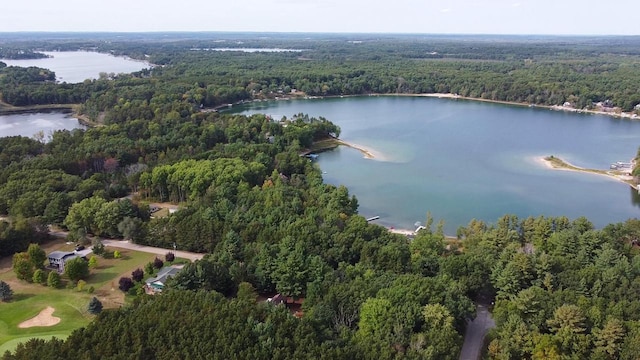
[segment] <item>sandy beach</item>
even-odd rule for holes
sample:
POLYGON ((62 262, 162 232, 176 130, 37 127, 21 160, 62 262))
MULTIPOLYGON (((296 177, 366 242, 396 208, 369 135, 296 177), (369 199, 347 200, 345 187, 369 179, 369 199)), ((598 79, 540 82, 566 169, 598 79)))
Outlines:
POLYGON ((562 159, 555 157, 570 167, 571 168, 565 167, 557 166, 550 161, 545 157, 536 157, 535 160, 541 165, 553 170, 557 170, 577 172, 603 176, 626 184, 637 190, 638 186, 629 182, 633 180, 633 177, 628 175, 616 174, 610 171, 591 169, 583 168, 572 164, 562 159))
POLYGON ((379 152, 368 147, 338 139, 336 139, 337 143, 341 145, 355 149, 359 151, 363 154, 364 158, 369 159, 380 161, 391 161, 389 157, 379 152))
MULTIPOLYGON (((601 115, 640 120, 639 116, 633 113, 609 111, 590 110, 578 109, 573 107, 558 105, 543 105, 531 104, 516 102, 494 100, 461 96, 456 94, 446 93, 431 93, 427 94, 406 94, 408 96, 435 97, 434 98, 460 99, 472 101, 476 101, 509 105, 532 107, 560 111, 601 115)), ((404 96, 405 94, 399 94, 400 96, 404 96)))

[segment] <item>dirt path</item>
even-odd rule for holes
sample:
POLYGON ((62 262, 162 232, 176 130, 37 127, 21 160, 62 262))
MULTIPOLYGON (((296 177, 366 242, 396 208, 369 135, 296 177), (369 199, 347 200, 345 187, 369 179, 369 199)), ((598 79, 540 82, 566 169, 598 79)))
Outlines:
POLYGON ((461 360, 477 360, 481 357, 485 337, 489 330, 495 327, 495 323, 491 316, 491 314, 485 305, 477 305, 477 315, 475 319, 469 323, 465 334, 463 346, 459 358, 461 360))

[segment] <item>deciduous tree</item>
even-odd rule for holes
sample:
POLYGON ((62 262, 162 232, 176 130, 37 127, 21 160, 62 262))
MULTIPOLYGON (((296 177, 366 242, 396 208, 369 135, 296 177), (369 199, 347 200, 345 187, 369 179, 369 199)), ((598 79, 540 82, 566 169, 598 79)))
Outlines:
POLYGON ((66 262, 65 267, 65 275, 72 281, 77 281, 86 278, 89 274, 89 269, 88 262, 83 259, 78 257, 70 260, 66 262))

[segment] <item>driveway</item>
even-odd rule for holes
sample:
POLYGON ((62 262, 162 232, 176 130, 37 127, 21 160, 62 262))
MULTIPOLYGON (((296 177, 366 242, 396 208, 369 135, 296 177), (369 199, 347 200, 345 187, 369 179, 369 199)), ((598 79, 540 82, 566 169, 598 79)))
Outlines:
POLYGON ((477 305, 477 315, 475 319, 469 323, 465 334, 463 346, 459 358, 461 360, 478 360, 480 358, 484 344, 485 337, 489 330, 495 327, 495 323, 491 316, 491 314, 485 305, 477 305))

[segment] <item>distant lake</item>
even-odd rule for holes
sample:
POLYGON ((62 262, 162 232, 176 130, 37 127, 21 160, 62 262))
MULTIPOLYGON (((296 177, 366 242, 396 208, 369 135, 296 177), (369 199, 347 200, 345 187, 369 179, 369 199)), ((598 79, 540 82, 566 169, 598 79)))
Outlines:
POLYGON ((213 51, 230 52, 228 51, 245 52, 249 53, 260 52, 301 52, 304 50, 298 49, 272 48, 232 48, 228 47, 226 48, 194 48, 190 50, 195 51, 213 51))
POLYGON ((627 185, 602 176, 549 169, 535 159, 553 154, 579 166, 606 169, 614 161, 629 161, 636 153, 640 144, 640 122, 603 116, 560 112, 552 110, 457 100, 416 97, 356 97, 250 103, 230 110, 245 114, 266 113, 277 119, 299 113, 325 117, 341 127, 343 140, 368 147, 381 154, 384 161, 364 159, 359 151, 345 147, 320 154, 318 161, 326 183, 346 185, 359 201, 361 214, 365 216, 380 216, 379 224, 412 229, 417 221, 423 223, 429 210, 436 220, 444 219, 446 233, 451 234, 474 218, 494 224, 501 215, 514 214, 522 218, 530 216, 568 216, 571 220, 584 215, 598 227, 640 216, 640 200, 636 192, 627 185))
POLYGON ((81 51, 73 51, 69 52, 43 52, 53 57, 49 58, 24 60, 16 60, 0 59, 9 66, 29 67, 33 66, 48 69, 54 71, 58 82, 77 83, 83 82, 86 79, 94 79, 98 78, 101 72, 118 74, 135 72, 151 66, 150 64, 142 61, 138 61, 123 57, 118 57, 102 53, 81 51))
POLYGON ((49 112, 47 113, 30 113, 10 115, 0 115, 0 137, 21 135, 22 136, 31 137, 38 132, 43 131, 46 137, 54 131, 66 129, 70 130, 76 128, 86 128, 80 123, 77 118, 73 118, 70 113, 56 112, 49 112))

